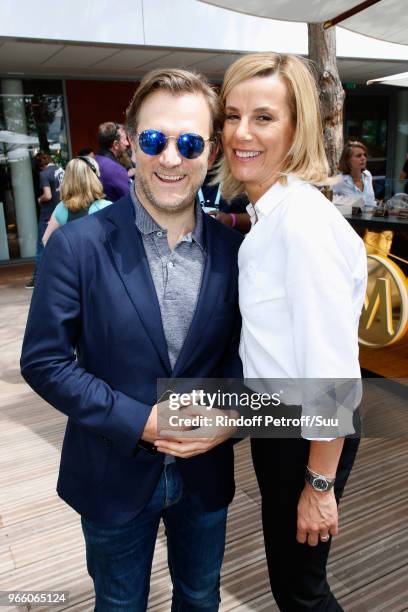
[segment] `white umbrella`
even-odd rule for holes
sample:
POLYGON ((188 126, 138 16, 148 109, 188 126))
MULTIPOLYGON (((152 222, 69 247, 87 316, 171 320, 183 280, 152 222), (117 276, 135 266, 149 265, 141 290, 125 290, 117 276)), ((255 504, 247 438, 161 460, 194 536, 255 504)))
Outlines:
POLYGON ((380 78, 374 79, 367 81, 367 85, 369 85, 377 83, 395 86, 408 88, 408 72, 404 72, 406 73, 401 73, 380 78))
POLYGON ((303 2, 296 0, 200 0, 203 2, 223 8, 260 17, 265 17, 277 20, 316 23, 325 22, 329 26, 338 24, 342 27, 367 36, 390 42, 402 44, 408 44, 408 15, 407 4, 398 0, 367 0, 363 2, 356 0, 331 0, 327 3, 320 0, 310 0, 303 2))
POLYGON ((38 145, 39 141, 37 136, 32 136, 24 134, 17 132, 13 132, 9 130, 0 130, 0 144, 5 143, 9 145, 38 145))

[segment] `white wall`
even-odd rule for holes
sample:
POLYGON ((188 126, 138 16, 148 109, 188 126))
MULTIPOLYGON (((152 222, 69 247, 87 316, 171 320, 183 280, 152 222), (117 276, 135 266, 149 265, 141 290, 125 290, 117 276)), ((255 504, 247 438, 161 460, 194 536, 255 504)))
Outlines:
POLYGON ((5 36, 64 41, 129 44, 144 44, 142 0, 41 0, 37 2, 30 0, 0 0, 0 35, 5 36))

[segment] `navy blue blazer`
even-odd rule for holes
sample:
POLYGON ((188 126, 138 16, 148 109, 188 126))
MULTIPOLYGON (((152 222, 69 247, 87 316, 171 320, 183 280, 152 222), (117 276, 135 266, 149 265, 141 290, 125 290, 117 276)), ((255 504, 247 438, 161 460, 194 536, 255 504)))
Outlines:
MULTIPOLYGON (((134 452, 152 407, 157 402, 157 378, 238 377, 242 374, 238 352, 240 320, 238 307, 237 254, 242 237, 205 214, 204 221, 206 260, 197 306, 188 334, 173 371, 170 366, 159 306, 141 237, 136 227, 133 204, 128 194, 113 205, 83 219, 68 224, 54 232, 46 247, 39 277, 33 294, 22 351, 21 365, 24 378, 38 394, 68 417, 62 452, 57 492, 62 498, 83 516, 95 521, 113 525, 129 521, 138 514, 150 498, 161 474, 164 455, 153 456, 142 450, 134 452)), ((177 460, 186 488, 197 493, 203 508, 212 512, 231 502, 234 492, 232 443, 227 442, 202 455, 177 460)))

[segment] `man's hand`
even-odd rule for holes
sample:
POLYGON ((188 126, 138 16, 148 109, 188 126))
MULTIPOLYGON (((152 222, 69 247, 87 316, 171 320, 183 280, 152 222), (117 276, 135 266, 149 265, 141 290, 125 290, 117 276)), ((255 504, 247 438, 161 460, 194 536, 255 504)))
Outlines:
MULTIPOLYGON (((141 439, 145 441, 153 444, 158 437, 161 430, 169 428, 168 416, 173 413, 169 409, 169 400, 166 400, 154 405, 147 420, 142 434, 141 439)), ((186 429, 192 429, 181 426, 172 426, 170 433, 174 431, 183 431, 186 429)))
POLYGON ((221 437, 221 436, 210 438, 195 438, 197 437, 182 438, 175 436, 174 438, 168 437, 164 439, 155 440, 155 445, 158 451, 178 457, 183 458, 188 458, 207 452, 230 437, 229 435, 221 437))
POLYGON ((196 417, 207 418, 211 424, 206 424, 199 427, 184 426, 181 421, 179 425, 170 429, 168 423, 166 428, 159 431, 160 438, 155 440, 155 445, 160 452, 183 458, 189 458, 206 452, 230 438, 236 430, 234 426, 216 425, 216 416, 238 416, 234 411, 224 411, 214 408, 208 411, 203 405, 192 404, 178 412, 178 416, 181 420, 186 418, 190 419, 196 417))
POLYGON ((299 500, 298 507, 297 532, 296 538, 299 543, 306 543, 312 546, 316 546, 319 541, 326 542, 329 540, 329 536, 335 536, 338 532, 338 511, 335 497, 333 489, 326 492, 317 492, 307 483, 306 483, 299 500))

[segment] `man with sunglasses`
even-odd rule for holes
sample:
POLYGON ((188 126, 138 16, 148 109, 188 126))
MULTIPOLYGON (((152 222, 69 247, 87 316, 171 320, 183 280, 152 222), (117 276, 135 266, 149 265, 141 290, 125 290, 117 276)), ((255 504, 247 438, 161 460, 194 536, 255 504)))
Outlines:
POLYGON ((169 565, 173 586, 172 610, 215 612, 219 605, 219 578, 224 549, 227 507, 234 494, 232 443, 224 437, 180 438, 170 434, 159 437, 157 379, 238 377, 242 374, 238 350, 240 319, 237 302, 237 255, 241 236, 203 213, 195 197, 216 154, 216 136, 221 124, 217 96, 202 76, 180 70, 157 70, 145 76, 127 111, 127 131, 135 154, 137 174, 134 189, 112 207, 56 231, 49 241, 42 274, 32 302, 22 355, 22 373, 31 386, 47 401, 68 416, 57 493, 81 514, 86 546, 88 570, 94 581, 97 610, 138 612, 146 610, 153 553, 160 519, 165 522, 169 565))
POLYGON ((125 131, 122 125, 114 122, 106 122, 98 126, 98 135, 99 149, 96 157, 100 170, 100 179, 102 183, 106 197, 113 203, 129 192, 129 179, 127 171, 124 166, 121 165, 118 160, 127 150, 129 146, 129 142, 125 131))

